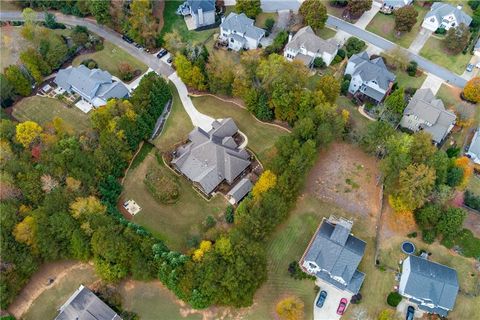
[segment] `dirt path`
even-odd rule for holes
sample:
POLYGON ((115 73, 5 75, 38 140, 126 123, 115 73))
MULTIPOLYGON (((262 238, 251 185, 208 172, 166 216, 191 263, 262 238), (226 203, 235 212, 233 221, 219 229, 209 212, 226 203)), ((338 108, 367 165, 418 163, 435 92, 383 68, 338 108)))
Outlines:
POLYGON ((33 276, 28 283, 22 290, 16 298, 11 304, 8 309, 9 313, 19 320, 28 310, 32 304, 44 291, 62 280, 71 270, 79 268, 89 268, 89 265, 76 261, 58 261, 60 262, 44 263, 33 276), (53 279, 53 283, 49 284, 49 279, 53 279))

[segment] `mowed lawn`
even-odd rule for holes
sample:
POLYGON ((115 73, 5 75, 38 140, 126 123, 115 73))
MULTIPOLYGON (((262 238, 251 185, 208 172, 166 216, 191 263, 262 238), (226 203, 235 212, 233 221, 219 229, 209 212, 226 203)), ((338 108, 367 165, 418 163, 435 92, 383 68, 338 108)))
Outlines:
POLYGON ((428 9, 417 5, 414 6, 418 13, 417 21, 411 31, 404 33, 397 37, 397 33, 395 30, 395 18, 393 14, 389 15, 386 15, 380 12, 379 11, 365 29, 399 45, 403 47, 408 48, 418 34, 424 17, 428 11, 428 9))
POLYGON ((404 88, 415 88, 417 89, 421 87, 427 76, 424 72, 419 76, 412 77, 407 74, 407 73, 403 71, 399 71, 395 73, 397 82, 399 87, 404 88))
POLYGON ((146 64, 138 60, 123 50, 118 47, 107 41, 104 41, 104 49, 93 53, 85 54, 78 56, 74 59, 72 65, 77 66, 83 61, 87 59, 93 59, 98 63, 98 67, 109 72, 115 76, 120 77, 119 73, 118 68, 121 63, 127 63, 132 66, 135 70, 139 70, 143 73, 148 69, 146 64))
POLYGON ((247 147, 251 149, 259 158, 263 163, 268 157, 268 151, 272 148, 279 137, 288 134, 287 130, 268 124, 259 122, 251 115, 249 111, 238 106, 232 103, 223 101, 215 97, 209 96, 205 96, 201 97, 192 97, 193 103, 199 111, 216 119, 220 119, 230 117, 234 120, 240 130, 247 135, 248 139, 247 147))
POLYGON ((468 53, 464 55, 465 54, 460 53, 456 55, 448 54, 443 45, 444 40, 431 36, 420 51, 420 55, 427 59, 444 67, 460 75, 465 71, 467 65, 472 57, 472 55, 468 53))
MULTIPOLYGON (((19 59, 20 53, 25 50, 30 46, 30 43, 21 36, 20 32, 22 27, 4 27, 0 27, 0 69, 3 73, 4 68, 17 63, 19 59)), ((1 1, 2 5, 1 9, 3 10, 4 3, 5 2, 1 1)), ((11 3, 7 2, 7 6, 11 6, 11 3)))
POLYGON ((13 116, 21 122, 31 120, 43 125, 48 122, 52 121, 54 117, 62 118, 66 124, 78 132, 85 130, 89 128, 89 115, 84 113, 76 107, 68 107, 62 102, 57 99, 35 96, 22 99, 13 108, 13 116))

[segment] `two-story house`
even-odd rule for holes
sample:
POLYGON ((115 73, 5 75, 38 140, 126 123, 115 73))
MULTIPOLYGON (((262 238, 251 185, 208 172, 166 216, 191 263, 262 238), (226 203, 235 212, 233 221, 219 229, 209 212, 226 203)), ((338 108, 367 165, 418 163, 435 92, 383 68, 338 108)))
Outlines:
POLYGON ((254 25, 254 20, 250 19, 243 13, 238 14, 233 12, 224 18, 220 26, 220 34, 219 39, 228 42, 228 48, 237 51, 244 49, 248 50, 258 48, 261 40, 265 35, 265 30, 259 28, 254 25))
POLYGON ((334 39, 325 40, 317 36, 309 25, 300 29, 293 37, 289 36, 289 41, 286 46, 284 52, 285 58, 290 61, 294 60, 301 60, 308 68, 312 65, 315 58, 321 58, 328 67, 336 55, 338 50, 338 45, 334 39))
POLYGON ((381 1, 381 5, 380 11, 386 14, 391 14, 395 10, 411 4, 413 3, 413 0, 385 0, 381 1))
POLYGON ((433 262, 421 257, 411 255, 405 259, 402 265, 402 272, 399 287, 399 293, 410 301, 417 304, 418 308, 429 313, 437 314, 443 317, 447 316, 449 311, 453 309, 459 289, 459 285, 456 271, 446 266, 433 262))
POLYGON ((363 52, 354 55, 350 58, 346 68, 345 73, 351 75, 351 79, 348 91, 353 95, 362 100, 365 98, 373 102, 377 103, 381 102, 390 91, 395 80, 395 75, 388 70, 382 58, 380 57, 370 60, 368 53, 363 52))
POLYGON ((456 27, 463 23, 468 27, 473 19, 463 11, 461 6, 456 7, 444 2, 435 2, 432 6, 430 11, 426 15, 422 24, 422 27, 433 32, 435 32, 438 28, 442 28, 448 30, 453 27, 456 27))
POLYGON ((399 125, 415 132, 422 130, 431 134, 433 142, 437 144, 441 143, 452 129, 454 126, 456 119, 456 115, 452 112, 446 110, 443 103, 440 99, 436 99, 431 89, 427 88, 423 89, 418 89, 407 105, 404 111, 403 116, 399 125))
POLYGON ((191 16, 192 19, 193 29, 196 29, 207 26, 215 24, 215 13, 216 9, 215 6, 215 0, 188 0, 178 7, 177 13, 184 16, 184 17, 191 16))

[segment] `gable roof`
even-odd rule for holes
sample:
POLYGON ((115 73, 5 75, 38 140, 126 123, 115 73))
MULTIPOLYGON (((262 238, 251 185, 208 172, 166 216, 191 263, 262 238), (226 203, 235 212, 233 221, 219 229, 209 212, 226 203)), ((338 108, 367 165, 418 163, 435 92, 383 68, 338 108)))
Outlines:
POLYGON ((91 291, 87 288, 81 285, 69 299, 65 303, 60 309, 58 314, 55 320, 70 320, 74 319, 79 320, 123 320, 110 307, 101 300, 91 291))
POLYGON ((428 260, 417 256, 409 256, 404 263, 408 260, 410 264, 410 272, 405 286, 404 293, 423 301, 430 301, 437 307, 441 307, 449 310, 453 309, 459 288, 457 273, 454 269, 428 260))
POLYGON ((192 12, 197 13, 200 8, 203 12, 214 11, 215 9, 215 0, 187 0, 187 2, 190 7, 192 12))
POLYGON ((349 63, 354 63, 354 70, 352 76, 357 75, 361 77, 364 82, 372 81, 376 81, 379 87, 386 91, 389 87, 390 83, 396 79, 396 76, 388 70, 382 58, 380 57, 370 60, 369 54, 365 51, 354 55, 349 59, 349 63))
POLYGON ((350 234, 351 225, 339 223, 335 225, 327 220, 324 220, 314 237, 304 256, 304 261, 314 261, 322 270, 316 273, 316 276, 329 282, 340 288, 348 290, 356 294, 359 290, 363 282, 365 275, 357 270, 358 266, 364 255, 366 243, 350 234), (331 278, 334 277, 341 277, 346 283, 346 285, 331 278))
POLYGON ((471 157, 472 157, 474 162, 476 163, 480 163, 480 126, 476 131, 473 137, 468 150, 467 154, 471 157))
POLYGON ((212 128, 208 133, 197 126, 189 135, 189 142, 185 145, 178 148, 175 152, 172 162, 177 168, 180 171, 191 180, 199 184, 206 194, 210 193, 224 180, 231 184, 238 175, 242 172, 250 165, 249 154, 243 149, 239 149, 237 144, 232 137, 238 130, 237 126, 230 117, 221 121, 216 121, 212 124, 212 128))
POLYGON ((224 20, 220 25, 222 29, 227 30, 236 31, 236 33, 244 34, 245 36, 253 39, 257 39, 265 35, 265 30, 254 26, 254 20, 250 19, 244 13, 236 14, 238 13, 231 12, 224 20))
POLYGON ((337 51, 337 45, 333 39, 328 40, 328 41, 321 38, 316 35, 310 25, 302 28, 295 34, 290 42, 286 45, 286 49, 294 50, 298 50, 303 46, 308 52, 319 53, 326 52, 334 55, 337 51))
POLYGON ((425 16, 424 20, 434 16, 437 18, 437 21, 441 22, 444 16, 446 16, 450 14, 454 15, 458 25, 463 23, 468 27, 473 19, 460 8, 456 7, 447 3, 439 2, 435 2, 432 6, 430 11, 425 16))
POLYGON ((238 182, 228 193, 227 195, 231 197, 237 202, 241 200, 252 190, 253 186, 251 182, 248 178, 244 178, 238 182))
POLYGON ((387 6, 389 6, 393 8, 398 7, 402 7, 410 4, 414 1, 412 0, 383 0, 383 4, 387 6))
POLYGON ((479 37, 475 45, 474 49, 476 50, 480 50, 480 37, 479 37))

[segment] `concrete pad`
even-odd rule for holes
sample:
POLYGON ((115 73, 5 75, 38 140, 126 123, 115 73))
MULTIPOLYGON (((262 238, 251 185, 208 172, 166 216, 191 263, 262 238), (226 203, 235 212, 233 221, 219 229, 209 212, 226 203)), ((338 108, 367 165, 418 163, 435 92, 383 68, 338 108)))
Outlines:
POLYGON ((322 280, 317 278, 316 285, 320 287, 320 290, 315 299, 313 304, 314 312, 314 320, 337 320, 342 317, 336 313, 336 311, 342 298, 346 298, 348 302, 346 308, 348 308, 352 295, 350 292, 345 291, 341 290, 334 286, 322 280), (322 308, 317 308, 316 303, 318 296, 321 291, 327 291, 327 297, 324 304, 322 308))
POLYGON ((380 54, 383 50, 380 48, 369 43, 365 51, 371 56, 374 55, 380 55, 380 54))
POLYGON ((424 311, 420 310, 416 304, 409 301, 405 299, 403 299, 399 304, 396 309, 397 309, 397 313, 399 313, 401 314, 401 318, 403 319, 406 317, 407 309, 409 306, 413 306, 415 309, 414 314, 414 318, 422 318, 425 313, 424 311))
POLYGON ((380 7, 376 5, 372 5, 372 8, 368 11, 365 12, 357 21, 354 25, 357 27, 363 29, 364 31, 366 27, 378 12, 379 12, 380 8, 380 7))
POLYGON ((427 88, 431 89, 434 95, 437 93, 441 86, 444 80, 432 74, 427 74, 427 77, 421 87, 421 89, 427 88))
POLYGON ((432 32, 422 27, 418 34, 414 40, 411 44, 409 48, 409 51, 413 52, 418 54, 423 47, 426 42, 429 38, 431 36, 432 32))
POLYGON ((82 112, 87 113, 93 109, 93 105, 82 99, 81 99, 74 105, 78 108, 82 111, 82 112))
POLYGON ((192 16, 188 15, 189 16, 185 16, 184 19, 188 30, 190 31, 195 30, 195 25, 194 20, 192 16))

